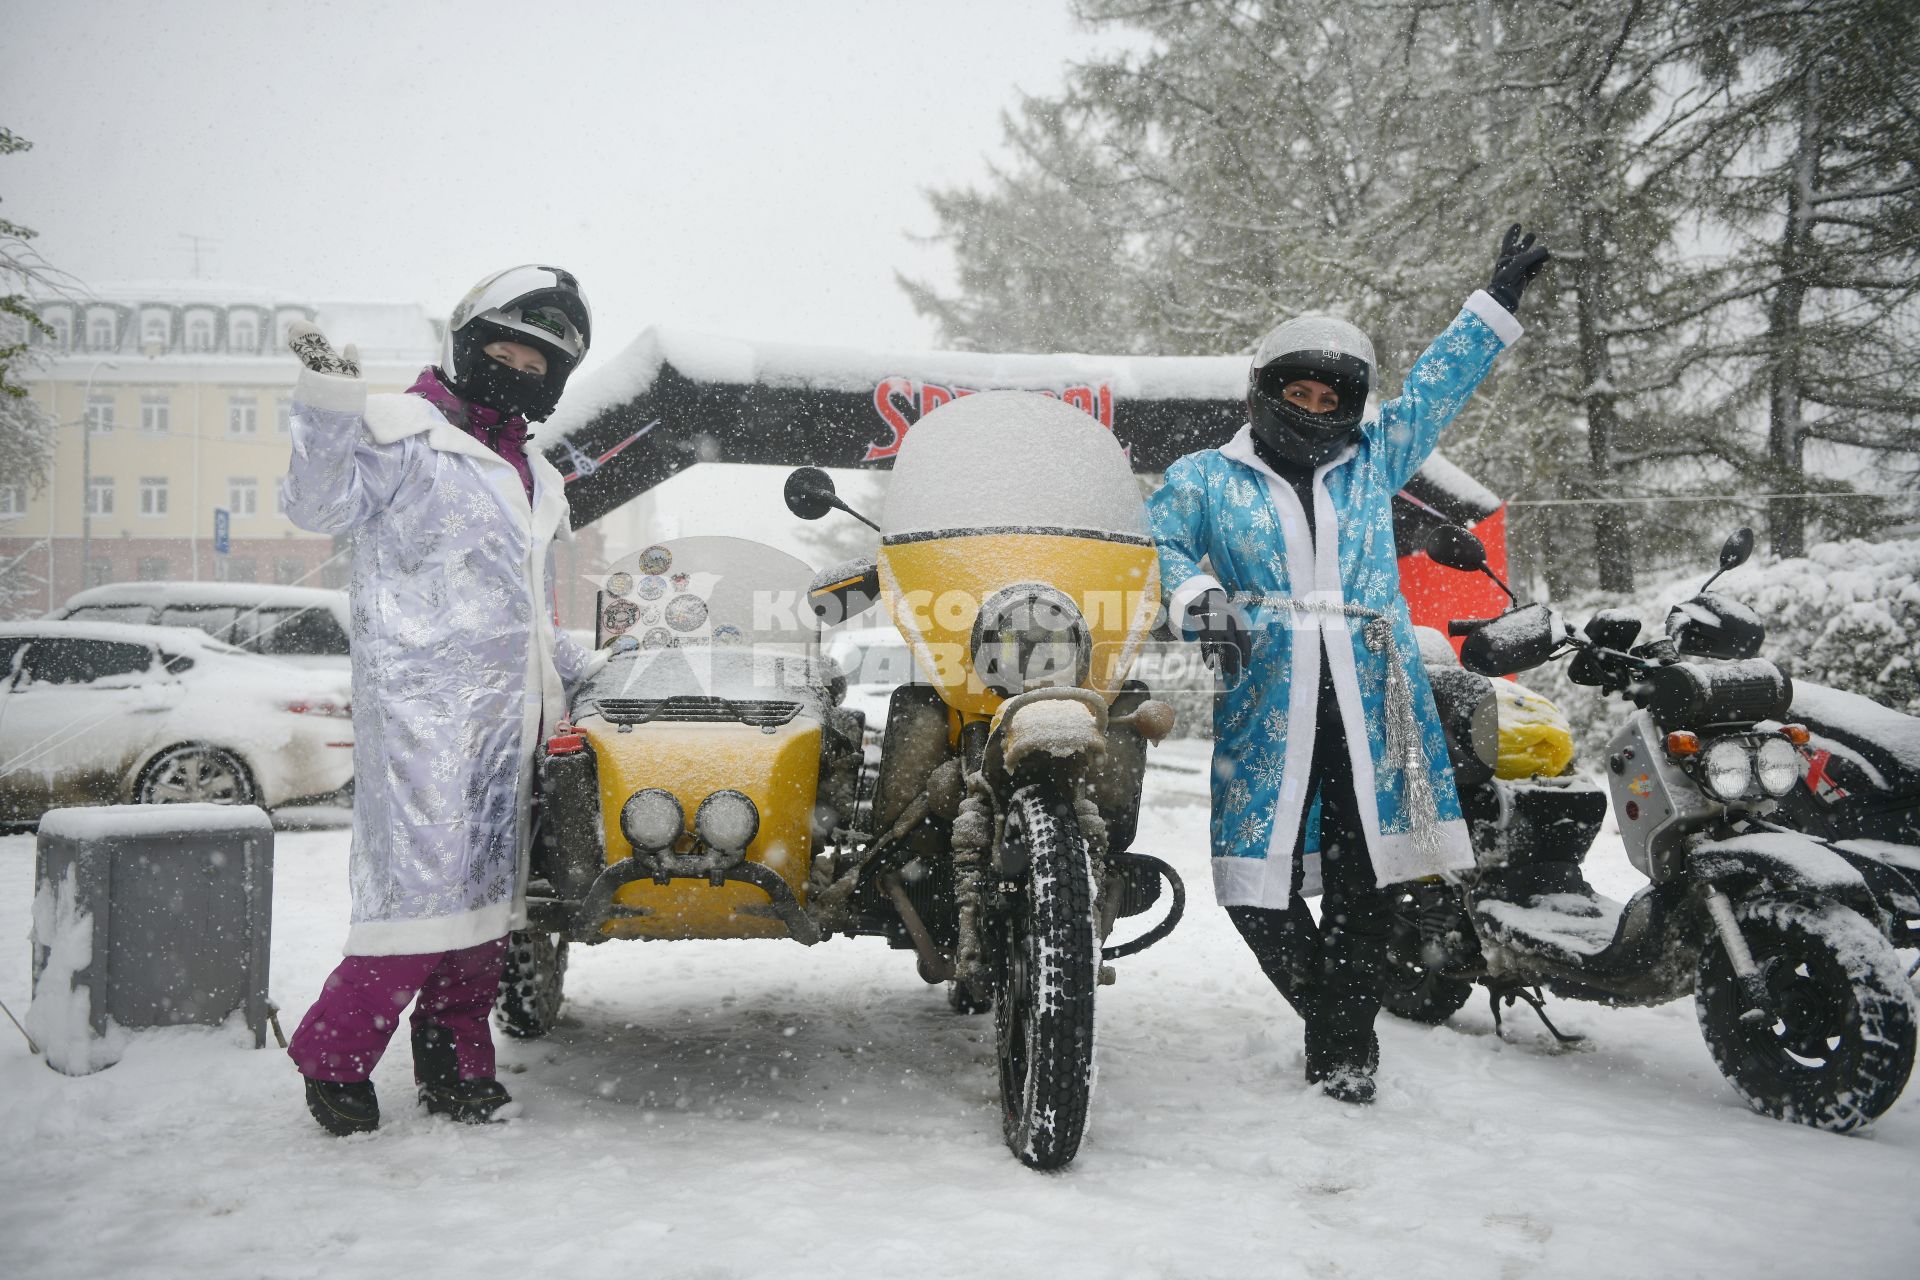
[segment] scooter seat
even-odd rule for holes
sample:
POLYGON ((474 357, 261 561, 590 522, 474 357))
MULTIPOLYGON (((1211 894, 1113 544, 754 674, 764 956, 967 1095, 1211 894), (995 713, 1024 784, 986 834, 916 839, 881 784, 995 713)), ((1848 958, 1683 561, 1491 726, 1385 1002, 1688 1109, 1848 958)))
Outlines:
POLYGON ((1488 873, 1475 889, 1473 911, 1484 933, 1497 944, 1516 953, 1538 956, 1565 967, 1586 968, 1610 949, 1619 933, 1626 906, 1598 893, 1583 879, 1578 864, 1546 862, 1506 868, 1488 873))

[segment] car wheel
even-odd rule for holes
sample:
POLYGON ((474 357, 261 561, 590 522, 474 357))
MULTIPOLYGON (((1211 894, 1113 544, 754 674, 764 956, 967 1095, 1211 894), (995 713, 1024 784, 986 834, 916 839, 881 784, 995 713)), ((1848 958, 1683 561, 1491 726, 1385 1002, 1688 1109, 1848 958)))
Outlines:
POLYGON ((185 744, 165 749, 148 765, 135 789, 135 802, 144 804, 207 803, 248 806, 257 802, 256 786, 244 764, 232 752, 207 744, 185 744))

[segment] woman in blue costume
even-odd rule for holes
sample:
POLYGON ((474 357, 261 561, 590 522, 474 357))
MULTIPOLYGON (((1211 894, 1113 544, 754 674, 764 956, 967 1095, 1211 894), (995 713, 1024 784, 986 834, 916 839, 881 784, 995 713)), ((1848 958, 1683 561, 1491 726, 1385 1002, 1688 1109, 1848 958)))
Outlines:
POLYGON ((1327 315, 1305 315, 1281 324, 1258 345, 1249 374, 1249 421, 1227 444, 1176 460, 1150 504, 1171 618, 1218 662, 1232 685, 1216 706, 1211 833, 1215 892, 1271 980, 1305 1021, 1306 1078, 1342 1101, 1371 1102, 1379 1047, 1373 1028, 1390 923, 1388 885, 1470 868, 1472 855, 1437 715, 1399 584, 1390 501, 1432 452, 1440 433, 1521 329, 1514 315, 1523 291, 1550 256, 1516 225, 1504 236, 1493 276, 1409 370, 1400 396, 1366 414, 1376 379, 1373 345, 1360 329, 1327 315), (1323 897, 1318 925, 1304 902, 1316 878, 1323 897), (1318 858, 1307 855, 1310 830, 1317 828, 1318 858))

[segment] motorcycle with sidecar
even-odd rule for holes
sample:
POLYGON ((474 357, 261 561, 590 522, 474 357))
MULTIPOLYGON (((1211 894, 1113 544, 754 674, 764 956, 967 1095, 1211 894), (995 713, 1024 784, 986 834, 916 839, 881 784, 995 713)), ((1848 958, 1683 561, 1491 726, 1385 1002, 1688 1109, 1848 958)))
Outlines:
MULTIPOLYGON (((1139 488, 1117 440, 1088 414, 1039 394, 1002 392, 960 398, 918 421, 897 455, 874 555, 813 575, 796 559, 738 539, 664 541, 613 567, 602 587, 599 618, 609 659, 576 698, 571 721, 546 744, 539 763, 540 816, 528 898, 530 927, 513 938, 498 1016, 510 1034, 541 1035, 559 1013, 568 947, 617 939, 878 936, 915 953, 919 974, 963 1012, 993 1011, 1006 1143, 1027 1166, 1054 1170, 1073 1160, 1084 1134, 1093 1081, 1095 991, 1115 978, 1111 962, 1166 937, 1184 910, 1184 886, 1164 861, 1132 850, 1148 746, 1172 730, 1173 711, 1127 675, 1158 613, 1157 561, 1139 488), (863 717, 840 706, 845 679, 820 653, 819 624, 847 619, 883 602, 926 678, 893 691, 875 770, 862 772, 863 717), (1165 897, 1160 922, 1125 943, 1109 941, 1117 921, 1150 912, 1165 897)), ((826 474, 804 467, 788 478, 787 505, 805 519, 842 507, 826 474)))
MULTIPOLYGON (((1764 630, 1752 612, 1703 590, 1670 616, 1667 636, 1638 644, 1639 620, 1604 610, 1576 634, 1543 605, 1516 606, 1499 618, 1451 623, 1463 642, 1460 668, 1436 673, 1433 683, 1475 849, 1476 865, 1459 887, 1426 883, 1405 889, 1382 1003, 1401 1016, 1434 1023, 1461 1006, 1477 981, 1494 1001, 1523 999, 1545 1018, 1540 991, 1613 1005, 1658 1004, 1694 993, 1701 1030, 1716 1063, 1751 1107, 1771 1116, 1840 1132, 1869 1123, 1899 1098, 1915 1061, 1916 1007, 1892 941, 1904 935, 1912 885, 1899 870, 1856 846, 1826 842, 1772 820, 1800 778, 1805 726, 1786 722, 1793 686, 1775 664, 1757 657, 1764 630), (1650 882, 1624 904, 1590 886, 1580 867, 1606 813, 1606 797, 1580 775, 1511 781, 1493 775, 1486 679, 1535 667, 1561 653, 1573 654, 1569 678, 1616 696, 1633 707, 1606 749, 1606 778, 1629 860, 1650 882), (1440 945, 1420 920, 1444 919, 1464 905, 1467 926, 1440 945)), ((1447 526, 1427 549, 1436 562, 1486 573, 1484 548, 1470 534, 1447 526)), ((1745 562, 1753 536, 1743 529, 1722 548, 1720 572, 1745 562)))

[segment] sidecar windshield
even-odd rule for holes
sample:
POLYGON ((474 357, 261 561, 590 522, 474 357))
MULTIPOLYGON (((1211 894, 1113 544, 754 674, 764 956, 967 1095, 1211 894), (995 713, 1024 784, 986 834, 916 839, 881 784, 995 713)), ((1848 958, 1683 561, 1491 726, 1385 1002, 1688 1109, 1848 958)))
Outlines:
POLYGON ((911 427, 896 460, 881 523, 883 537, 889 540, 971 532, 1081 533, 1108 538, 1148 541, 1147 517, 1140 485, 1114 435, 1087 413, 1037 392, 997 391, 964 396, 938 408, 911 427))

